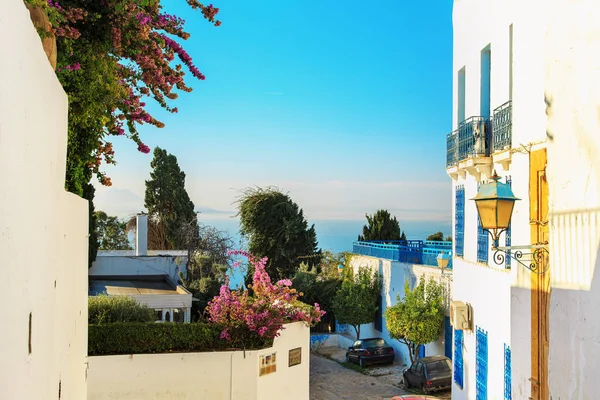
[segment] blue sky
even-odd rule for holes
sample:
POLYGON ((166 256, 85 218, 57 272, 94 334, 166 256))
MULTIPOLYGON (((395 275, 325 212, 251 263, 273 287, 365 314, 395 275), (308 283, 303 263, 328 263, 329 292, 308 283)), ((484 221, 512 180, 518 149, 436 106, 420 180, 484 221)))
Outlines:
MULTIPOLYGON (((154 115, 166 123, 166 128, 141 127, 141 137, 151 148, 159 146, 176 155, 187 176, 186 184, 193 201, 206 219, 224 217, 235 211, 234 201, 245 186, 277 186, 288 193, 304 209, 308 219, 363 219, 365 214, 385 207, 402 219, 450 220, 451 184, 445 172, 445 135, 451 128, 452 43, 451 0, 408 2, 393 0, 373 2, 302 2, 294 0, 234 1, 215 2, 223 25, 215 28, 181 1, 168 0, 166 11, 185 18, 191 37, 183 44, 207 79, 202 82, 185 75, 194 92, 181 94, 174 104, 179 108, 179 114, 168 114, 153 105, 154 115)), ((98 188, 96 208, 120 215, 141 211, 143 207, 144 180, 149 177, 151 156, 139 153, 133 143, 123 138, 114 138, 118 166, 105 168, 114 183, 111 188, 98 188)))

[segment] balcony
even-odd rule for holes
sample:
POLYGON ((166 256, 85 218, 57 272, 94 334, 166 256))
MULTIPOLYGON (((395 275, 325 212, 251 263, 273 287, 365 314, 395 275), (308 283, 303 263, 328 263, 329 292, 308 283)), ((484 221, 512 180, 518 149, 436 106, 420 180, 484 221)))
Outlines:
MULTIPOLYGON (((408 240, 404 241, 359 241, 353 243, 353 253, 356 254, 381 258, 406 263, 427 265, 428 266, 437 267, 437 256, 441 253, 446 253, 451 254, 452 246, 452 242, 423 241, 421 240, 408 240)), ((447 268, 452 270, 452 260, 451 258, 447 268)))
POLYGON ((455 179, 460 175, 464 177, 467 171, 478 179, 481 173, 485 173, 487 177, 491 172, 492 160, 490 156, 490 152, 492 147, 492 136, 491 121, 489 118, 478 116, 473 116, 460 123, 458 129, 446 136, 447 150, 447 159, 446 166, 448 174, 455 179))
POLYGON ((511 159, 510 154, 510 150, 512 147, 512 102, 508 101, 494 110, 492 122, 493 152, 493 161, 496 163, 501 163, 506 170, 511 159))

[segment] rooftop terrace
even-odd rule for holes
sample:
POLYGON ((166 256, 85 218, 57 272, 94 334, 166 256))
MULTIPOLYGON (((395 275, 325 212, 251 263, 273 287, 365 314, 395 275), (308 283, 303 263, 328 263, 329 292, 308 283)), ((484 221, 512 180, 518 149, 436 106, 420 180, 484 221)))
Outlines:
MULTIPOLYGON (((452 242, 438 241, 408 240, 402 241, 357 241, 353 243, 353 253, 361 255, 376 257, 394 261, 438 267, 437 261, 437 257, 441 252, 452 256, 452 242)), ((452 258, 450 257, 448 269, 452 269, 452 258)))

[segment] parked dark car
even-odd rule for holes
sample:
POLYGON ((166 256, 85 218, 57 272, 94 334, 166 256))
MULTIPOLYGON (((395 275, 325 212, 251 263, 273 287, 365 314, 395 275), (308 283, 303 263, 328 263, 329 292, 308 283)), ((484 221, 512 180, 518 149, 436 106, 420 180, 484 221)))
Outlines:
POLYGON ((353 345, 349 347, 346 353, 346 360, 349 362, 353 362, 357 363, 362 367, 363 367, 369 364, 382 363, 393 363, 394 359, 394 350, 383 338, 369 338, 355 341, 353 345))
POLYGON ((432 392, 450 389, 452 380, 452 365, 450 360, 444 356, 438 355, 436 356, 430 356, 417 359, 411 366, 403 372, 403 383, 406 388, 415 387, 420 388, 424 394, 428 394, 432 392))

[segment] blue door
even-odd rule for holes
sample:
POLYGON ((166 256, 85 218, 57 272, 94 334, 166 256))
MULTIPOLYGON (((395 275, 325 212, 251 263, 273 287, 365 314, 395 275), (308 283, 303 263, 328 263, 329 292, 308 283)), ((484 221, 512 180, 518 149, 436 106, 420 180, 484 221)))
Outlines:
POLYGON ((445 316, 444 320, 444 324, 445 340, 444 339, 445 347, 445 356, 449 358, 450 359, 452 359, 452 328, 450 324, 450 318, 445 316))
POLYGON ((419 354, 418 358, 426 357, 425 356, 425 346, 423 345, 422 344, 419 348, 419 354))

